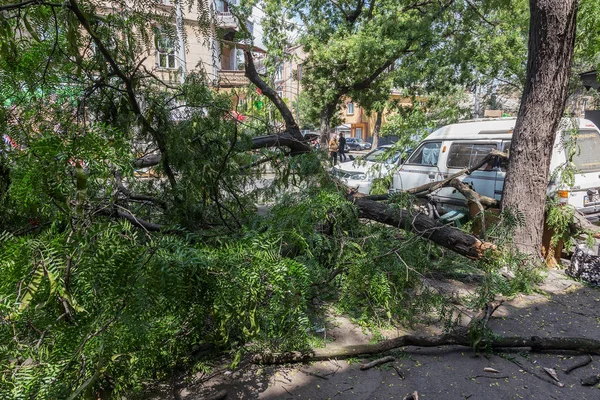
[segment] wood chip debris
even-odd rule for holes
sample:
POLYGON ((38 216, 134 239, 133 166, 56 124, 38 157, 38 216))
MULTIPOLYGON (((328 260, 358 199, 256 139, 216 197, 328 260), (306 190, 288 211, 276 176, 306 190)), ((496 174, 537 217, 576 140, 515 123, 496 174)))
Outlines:
POLYGON ((555 369, 543 367, 544 371, 557 382, 561 382, 560 381, 558 377, 557 373, 555 369))

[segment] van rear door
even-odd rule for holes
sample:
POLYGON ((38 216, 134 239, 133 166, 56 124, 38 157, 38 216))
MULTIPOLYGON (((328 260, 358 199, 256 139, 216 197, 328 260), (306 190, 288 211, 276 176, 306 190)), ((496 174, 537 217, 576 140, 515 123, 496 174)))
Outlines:
POLYGON ((568 202, 585 214, 596 213, 600 212, 600 133, 595 129, 580 129, 576 139, 576 150, 572 160, 573 165, 576 170, 574 177, 574 184, 569 190, 569 195, 568 202))

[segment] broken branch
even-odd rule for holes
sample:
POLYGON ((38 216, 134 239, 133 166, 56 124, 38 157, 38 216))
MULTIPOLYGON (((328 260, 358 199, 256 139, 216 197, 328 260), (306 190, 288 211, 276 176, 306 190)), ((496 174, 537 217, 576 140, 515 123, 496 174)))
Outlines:
POLYGON ((495 248, 494 244, 487 242, 483 242, 476 237, 451 226, 444 225, 432 219, 421 213, 417 213, 402 209, 397 209, 385 204, 359 197, 354 199, 354 203, 357 207, 360 218, 365 218, 398 228, 415 232, 424 238, 431 240, 436 243, 471 259, 477 259, 481 258, 486 250, 495 248))
MULTIPOLYGON (((335 358, 348 358, 362 355, 377 354, 404 346, 434 347, 443 346, 462 346, 473 347, 466 331, 433 336, 426 336, 406 335, 374 344, 364 344, 345 346, 336 349, 326 348, 313 349, 310 353, 293 352, 278 354, 258 354, 253 357, 253 362, 263 364, 278 364, 314 361, 323 361, 335 358)), ((550 337, 544 338, 536 336, 526 337, 520 336, 506 337, 498 336, 491 339, 482 341, 481 345, 490 348, 529 348, 533 351, 575 351, 596 354, 600 354, 600 340, 574 337, 550 337)))
POLYGON ((395 358, 391 356, 387 356, 373 361, 369 363, 363 364, 360 366, 360 370, 367 370, 376 366, 395 360, 395 358))

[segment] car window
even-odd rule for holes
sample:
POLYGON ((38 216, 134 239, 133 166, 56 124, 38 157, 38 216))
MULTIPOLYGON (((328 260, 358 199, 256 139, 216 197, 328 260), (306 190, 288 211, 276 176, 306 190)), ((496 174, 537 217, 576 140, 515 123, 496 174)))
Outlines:
MULTIPOLYGON (((503 141, 501 145, 501 151, 509 155, 510 145, 511 147, 511 141, 509 140, 507 141, 503 141)), ((507 170, 508 162, 509 161, 505 159, 501 159, 497 161, 499 166, 500 166, 500 170, 504 172, 507 170)))
POLYGON ((409 159, 407 163, 409 164, 428 165, 437 165, 441 147, 441 142, 429 142, 425 143, 416 150, 409 159))
POLYGON ((374 150, 367 154, 364 158, 366 161, 375 162, 382 162, 388 164, 392 164, 397 162, 400 156, 400 151, 392 151, 388 148, 379 148, 374 150))
MULTIPOLYGON (((447 167, 452 168, 469 168, 474 166, 481 162, 485 156, 498 147, 495 143, 476 143, 460 142, 458 143, 453 143, 450 147, 447 163, 447 167)), ((493 163, 489 163, 481 169, 485 170, 489 170, 493 169, 493 163)))
POLYGON ((580 130, 577 136, 576 141, 577 151, 573 157, 573 162, 577 169, 578 169, 585 173, 585 172, 600 171, 600 161, 598 158, 598 154, 600 154, 600 134, 594 130, 580 130))

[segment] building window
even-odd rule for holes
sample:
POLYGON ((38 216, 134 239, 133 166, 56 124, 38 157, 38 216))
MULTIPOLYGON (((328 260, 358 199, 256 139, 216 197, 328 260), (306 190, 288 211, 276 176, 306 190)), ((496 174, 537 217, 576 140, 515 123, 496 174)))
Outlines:
MULTIPOLYGON (((362 128, 355 128, 355 138, 361 138, 362 140, 362 128)), ((352 104, 351 102, 350 104, 352 104)))
POLYGON ((216 0, 216 11, 220 13, 224 13, 229 11, 227 2, 222 0, 216 0))
POLYGON ((156 64, 157 68, 170 69, 176 69, 175 44, 175 40, 171 37, 166 34, 166 32, 157 29, 155 39, 156 37, 156 64))
POLYGON ((283 81, 283 66, 284 65, 280 64, 276 67, 274 78, 274 81, 277 82, 283 81))
POLYGON ((347 105, 347 115, 353 115, 354 113, 354 106, 353 102, 349 102, 347 105))

